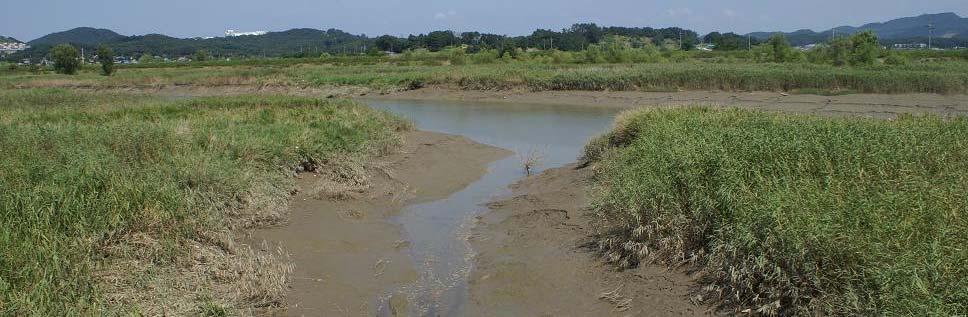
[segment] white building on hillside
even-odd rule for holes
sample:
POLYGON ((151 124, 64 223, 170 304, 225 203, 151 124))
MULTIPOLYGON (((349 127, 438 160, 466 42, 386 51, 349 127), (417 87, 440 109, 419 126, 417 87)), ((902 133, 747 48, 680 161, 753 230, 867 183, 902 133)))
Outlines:
POLYGON ((247 36, 254 36, 263 35, 268 33, 269 32, 265 31, 243 32, 239 31, 230 29, 225 31, 225 35, 226 37, 247 36))
POLYGON ((9 42, 11 43, 0 43, 0 54, 11 54, 20 51, 24 50, 30 47, 30 46, 24 43, 15 43, 9 42))

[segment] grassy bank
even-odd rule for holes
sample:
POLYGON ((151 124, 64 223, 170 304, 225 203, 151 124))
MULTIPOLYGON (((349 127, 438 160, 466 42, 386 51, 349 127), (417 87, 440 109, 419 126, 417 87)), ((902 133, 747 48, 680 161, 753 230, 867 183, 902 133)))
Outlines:
POLYGON ((407 126, 404 122, 349 101, 275 97, 208 98, 170 101, 141 96, 80 93, 53 89, 0 90, 0 199, 0 315, 23 315, 184 314, 216 313, 278 304, 284 291, 285 269, 269 258, 234 244, 233 230, 279 220, 293 185, 293 170, 325 164, 335 158, 358 158, 395 145, 397 130, 407 126))
POLYGON ((904 65, 884 65, 861 67, 840 67, 812 64, 724 63, 694 61, 678 63, 630 64, 574 64, 560 65, 531 62, 519 62, 478 65, 400 65, 388 63, 370 65, 306 64, 215 66, 201 67, 124 69, 111 77, 98 76, 94 71, 87 71, 75 76, 10 72, 0 75, 0 87, 22 87, 149 88, 180 85, 191 86, 276 86, 299 87, 357 86, 380 90, 412 89, 430 85, 441 85, 474 90, 524 89, 537 91, 550 90, 600 90, 647 91, 706 90, 744 91, 804 91, 874 93, 924 93, 957 94, 968 93, 968 62, 940 62, 904 65))
POLYGON ((609 260, 628 267, 643 261, 677 265, 690 262, 703 270, 705 299, 714 298, 727 307, 767 314, 796 315, 821 315, 954 316, 968 314, 968 223, 965 219, 968 202, 968 120, 927 117, 903 117, 893 121, 853 118, 827 118, 773 114, 735 110, 682 109, 674 110, 641 110, 622 114, 611 132, 588 145, 587 156, 598 161, 601 192, 595 206, 615 229, 599 241, 609 260))

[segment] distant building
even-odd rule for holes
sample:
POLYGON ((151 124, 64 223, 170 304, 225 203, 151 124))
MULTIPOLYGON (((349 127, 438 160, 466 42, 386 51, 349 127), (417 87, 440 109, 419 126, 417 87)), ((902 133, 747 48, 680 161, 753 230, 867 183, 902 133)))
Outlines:
POLYGON ((795 48, 801 51, 809 51, 818 48, 826 47, 826 45, 821 43, 811 43, 813 44, 808 44, 800 46, 798 46, 795 48))
POLYGON ((243 32, 239 31, 230 29, 225 31, 225 36, 227 37, 248 36, 254 36, 263 35, 268 33, 269 32, 265 31, 243 32))
POLYGON ((714 44, 706 43, 701 43, 696 45, 696 49, 700 51, 710 51, 714 50, 716 46, 714 44))
POLYGON ((893 47, 895 49, 925 49, 928 47, 927 44, 921 43, 908 43, 902 44, 898 43, 900 44, 894 44, 893 47))
POLYGON ((29 48, 30 46, 24 43, 0 43, 0 53, 2 55, 15 53, 29 48))

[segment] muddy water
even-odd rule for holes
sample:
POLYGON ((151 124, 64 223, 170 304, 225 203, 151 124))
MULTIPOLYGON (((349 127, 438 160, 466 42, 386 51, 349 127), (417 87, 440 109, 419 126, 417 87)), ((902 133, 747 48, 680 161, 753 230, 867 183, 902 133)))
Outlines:
POLYGON ((404 304, 410 316, 460 316, 467 297, 466 282, 473 252, 466 239, 474 218, 485 210, 481 205, 507 194, 507 186, 527 174, 522 162, 529 157, 535 158, 538 163, 530 172, 535 173, 575 161, 588 140, 606 130, 618 110, 596 107, 557 106, 495 103, 471 103, 448 101, 406 101, 368 100, 368 104, 375 108, 387 110, 413 120, 420 130, 461 135, 478 142, 514 151, 515 155, 492 163, 484 177, 444 199, 408 206, 392 220, 401 227, 409 244, 409 253, 420 276, 415 283, 388 290, 377 300, 381 315, 390 315, 390 311, 400 311, 404 304))

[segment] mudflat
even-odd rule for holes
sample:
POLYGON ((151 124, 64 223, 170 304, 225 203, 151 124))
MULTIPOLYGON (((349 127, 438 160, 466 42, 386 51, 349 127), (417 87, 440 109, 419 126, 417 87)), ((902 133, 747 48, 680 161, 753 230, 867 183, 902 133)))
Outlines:
POLYGON ((255 232, 253 241, 265 241, 264 247, 281 248, 289 253, 294 266, 287 307, 279 311, 279 315, 308 316, 373 315, 382 310, 386 312, 405 311, 406 304, 396 297, 391 300, 386 292, 393 287, 413 282, 417 277, 413 262, 406 250, 408 245, 398 226, 388 220, 407 204, 443 198, 476 180, 485 173, 488 163, 510 154, 508 151, 474 142, 463 137, 436 133, 416 131, 404 133, 402 150, 373 160, 363 165, 367 179, 358 186, 347 186, 345 181, 333 182, 333 175, 325 173, 302 173, 291 206, 288 224, 255 232))
POLYGON ((693 277, 683 272, 645 265, 620 272, 615 266, 604 262, 596 253, 593 237, 596 233, 598 217, 588 207, 587 187, 591 184, 592 168, 572 164, 526 178, 511 186, 513 193, 508 199, 493 202, 488 205, 491 211, 479 217, 470 240, 476 254, 469 282, 469 299, 465 314, 469 316, 697 316, 710 314, 708 307, 695 305, 690 299, 690 290, 695 285, 693 277))
POLYGON ((447 100, 539 104, 572 105, 599 107, 626 108, 686 105, 690 106, 735 107, 768 111, 839 116, 849 115, 888 118, 905 113, 929 113, 943 115, 968 115, 968 95, 910 94, 850 94, 831 96, 808 94, 791 94, 775 92, 684 91, 668 92, 624 91, 546 91, 504 90, 494 91, 462 90, 443 87, 430 87, 415 90, 403 91, 378 96, 372 95, 367 98, 381 98, 411 100, 447 100))

